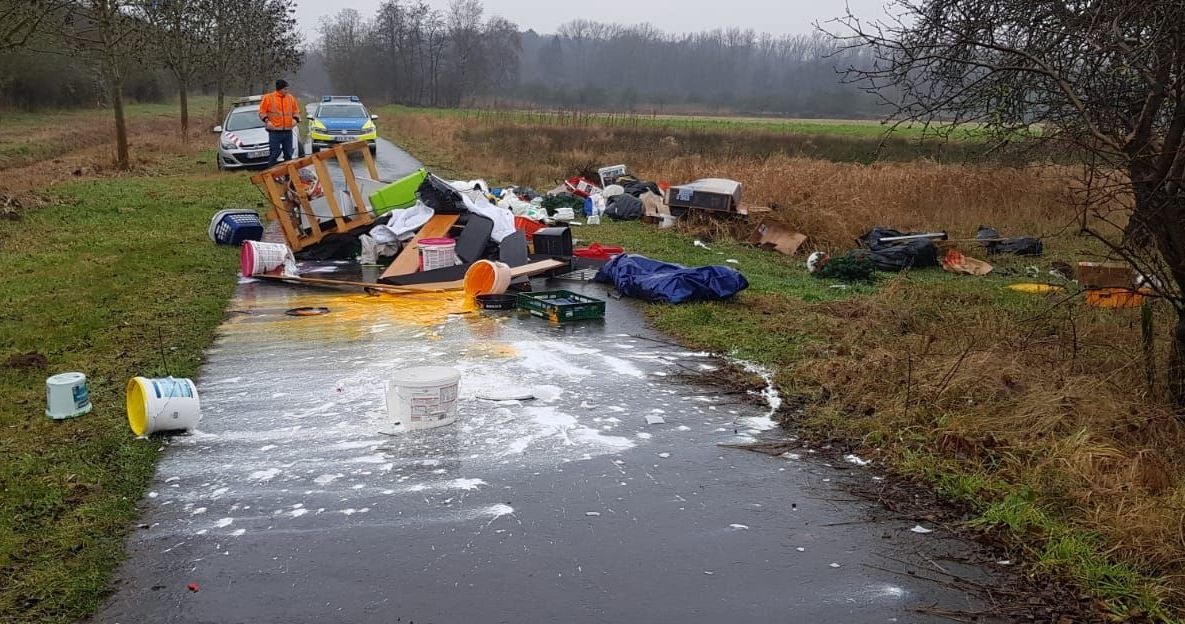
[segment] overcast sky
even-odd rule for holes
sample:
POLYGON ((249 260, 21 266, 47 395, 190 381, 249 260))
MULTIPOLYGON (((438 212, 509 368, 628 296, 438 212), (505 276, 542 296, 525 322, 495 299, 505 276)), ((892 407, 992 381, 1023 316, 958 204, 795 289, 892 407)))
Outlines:
MULTIPOLYGON (((524 30, 532 28, 541 33, 552 33, 561 24, 579 17, 608 22, 649 23, 667 32, 683 32, 708 30, 720 27, 738 27, 779 34, 796 34, 810 32, 814 20, 824 21, 843 13, 843 0, 641 0, 630 3, 595 3, 541 2, 537 0, 483 0, 487 16, 500 15, 518 24, 524 30), (607 7, 603 18, 592 14, 581 15, 578 9, 592 10, 599 6, 607 7)), ((346 7, 354 8, 367 19, 371 19, 383 0, 297 0, 300 28, 311 42, 317 35, 317 24, 324 18, 346 7)), ((885 0, 847 0, 853 13, 861 17, 880 17, 885 0)), ((430 5, 442 9, 447 7, 448 0, 427 0, 430 5)))

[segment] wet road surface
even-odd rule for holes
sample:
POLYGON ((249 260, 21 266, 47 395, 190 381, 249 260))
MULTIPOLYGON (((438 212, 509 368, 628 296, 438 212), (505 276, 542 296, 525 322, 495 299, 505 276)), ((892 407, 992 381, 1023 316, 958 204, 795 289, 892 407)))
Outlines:
POLYGON ((937 605, 954 610, 978 607, 970 597, 889 569, 906 569, 893 560, 926 561, 961 546, 954 540, 909 531, 914 522, 863 524, 872 506, 854 502, 836 485, 843 479, 874 479, 864 467, 836 470, 802 453, 771 457, 717 445, 787 436, 768 419, 772 407, 695 383, 683 374, 716 368, 720 361, 676 347, 646 329, 637 309, 591 284, 551 281, 536 287, 574 289, 608 300, 607 319, 559 327, 521 313, 468 313, 458 295, 372 296, 249 282, 242 283, 197 380, 205 416, 198 433, 174 438, 160 462, 142 521, 148 527, 134 532, 116 593, 93 621, 130 623, 499 622, 925 622, 910 606, 937 605), (462 372, 458 423, 437 429, 392 434, 383 391, 397 369, 422 365, 451 365, 462 372), (536 397, 526 401, 490 401, 478 397, 523 388, 536 397), (327 306, 327 316, 298 318, 283 313, 298 306, 327 306))

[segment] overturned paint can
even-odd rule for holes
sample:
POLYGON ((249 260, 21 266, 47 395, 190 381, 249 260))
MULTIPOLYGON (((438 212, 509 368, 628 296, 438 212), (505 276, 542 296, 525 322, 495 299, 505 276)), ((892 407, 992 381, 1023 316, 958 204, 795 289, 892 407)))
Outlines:
POLYGON ((129 424, 134 434, 138 436, 144 436, 164 431, 185 430, 193 430, 201 420, 200 403, 196 387, 190 379, 182 378, 154 378, 134 377, 128 381, 126 402, 129 424))
POLYGON ((240 254, 240 268, 242 277, 249 277, 270 273, 282 268, 283 275, 295 275, 296 271, 295 260, 291 251, 287 245, 282 243, 268 243, 249 240, 244 242, 240 254))
POLYGON ((399 370, 394 372, 386 394, 387 410, 395 425, 408 429, 426 429, 448 425, 455 422, 460 376, 460 372, 450 367, 427 366, 399 370))
POLYGON ((76 417, 92 411, 92 405, 85 375, 79 372, 66 372, 49 377, 46 381, 46 408, 45 412, 48 417, 55 420, 62 420, 76 417))

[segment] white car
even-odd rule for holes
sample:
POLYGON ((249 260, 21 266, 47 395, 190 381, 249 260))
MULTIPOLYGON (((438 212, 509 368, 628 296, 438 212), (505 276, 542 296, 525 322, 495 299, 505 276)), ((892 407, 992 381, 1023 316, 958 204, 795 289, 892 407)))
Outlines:
MULTIPOLYGON (((212 130, 220 135, 217 153, 217 165, 220 170, 266 166, 269 158, 269 137, 263 121, 259 119, 258 108, 263 96, 253 96, 236 100, 233 104, 222 125, 216 127, 212 130)), ((305 147, 300 135, 299 125, 293 128, 293 149, 295 157, 305 156, 305 147)))

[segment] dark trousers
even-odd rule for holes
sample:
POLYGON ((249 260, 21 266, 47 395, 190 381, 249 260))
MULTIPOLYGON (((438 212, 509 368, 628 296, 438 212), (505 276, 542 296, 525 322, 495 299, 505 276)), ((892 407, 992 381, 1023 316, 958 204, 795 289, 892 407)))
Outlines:
POLYGON ((285 161, 292 159, 293 153, 293 130, 275 131, 268 130, 269 142, 269 157, 268 166, 271 167, 277 163, 282 152, 285 161))

